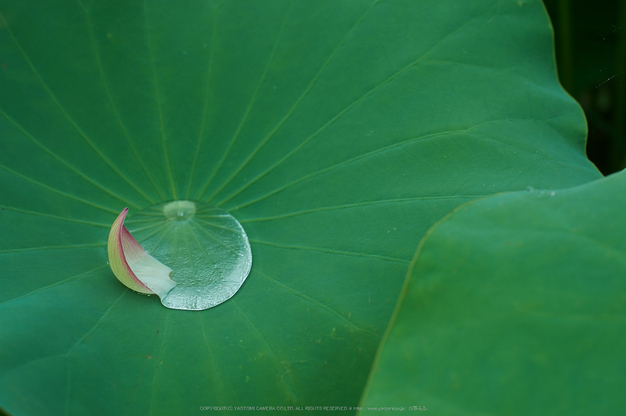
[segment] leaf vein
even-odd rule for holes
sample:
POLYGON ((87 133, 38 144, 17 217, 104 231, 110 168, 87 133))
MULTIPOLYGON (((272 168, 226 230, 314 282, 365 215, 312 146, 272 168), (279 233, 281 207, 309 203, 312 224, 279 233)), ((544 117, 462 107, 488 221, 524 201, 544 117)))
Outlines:
MULTIPOLYGON (((82 0, 77 0, 85 14, 87 25, 89 29, 90 40, 94 51, 94 55, 101 78, 115 118, 121 130, 135 157, 139 163, 142 169, 161 198, 165 198, 160 189, 157 185, 152 175, 145 164, 142 157, 139 154, 122 119, 116 104, 113 98, 110 86, 105 75, 100 55, 100 52, 93 31, 93 23, 91 19, 91 14, 88 9, 84 5, 82 0)), ((155 204, 153 200, 145 195, 144 196, 151 204, 155 204)))
MULTIPOLYGON (((265 67, 262 75, 252 96, 248 106, 237 129, 234 134, 222 156, 212 173, 205 183, 196 199, 201 199, 215 176, 222 166, 238 137, 255 103, 259 91, 265 80, 267 73, 268 73, 283 35, 284 29, 286 25, 287 19, 295 0, 292 0, 284 16, 282 25, 277 38, 273 46, 272 51, 265 67)), ((223 183, 213 195, 217 193, 231 181, 229 179, 223 183)), ((241 165, 231 177, 235 177, 243 167, 241 165)), ((212 195, 208 200, 212 200, 212 195)))
POLYGON ((270 277, 264 273, 253 267, 254 271, 262 276, 267 280, 289 292, 309 302, 319 308, 328 312, 337 317, 349 327, 357 331, 367 333, 378 338, 382 337, 375 332, 364 328, 359 327, 339 312, 333 309, 321 302, 298 291, 285 284, 278 281, 270 277))
POLYGON ((139 208, 139 206, 121 197, 116 193, 108 189, 94 180, 92 179, 57 155, 35 138, 19 124, 5 113, 4 111, 0 109, 0 113, 22 133, 26 137, 56 160, 78 175, 86 181, 100 189, 109 195, 119 200, 132 207, 139 208))
POLYGON ((55 104, 61 113, 68 121, 73 128, 77 131, 79 135, 98 156, 124 181, 149 202, 150 200, 145 193, 138 188, 133 182, 128 179, 94 143, 80 127, 77 123, 69 114, 39 73, 21 45, 10 29, 9 25, 7 25, 1 12, 0 15, 0 19, 4 25, 4 27, 15 44, 20 53, 39 82, 55 104))
POLYGON ((320 68, 303 92, 290 109, 272 130, 259 144, 239 167, 210 197, 209 201, 213 199, 218 193, 232 181, 259 152, 282 126, 291 116, 311 90, 318 80, 321 75, 333 60, 338 52, 373 8, 381 0, 376 0, 357 21, 335 48, 320 68))
POLYGON ((163 150, 164 163, 169 182, 171 188, 172 196, 174 200, 178 199, 176 188, 170 163, 167 145, 167 135, 165 130, 165 126, 162 105, 162 100, 157 72, 155 63, 154 48, 151 32, 148 22, 147 1, 144 0, 143 4, 144 14, 144 28, 146 36, 146 40, 148 48, 152 70, 152 75, 155 92, 157 107, 157 112, 159 120, 159 126, 161 134, 161 142, 163 150))
POLYGON ((273 247, 290 249, 292 250, 313 251, 317 251, 325 253, 349 256, 361 257, 377 259, 387 261, 404 263, 409 264, 410 260, 399 258, 368 253, 332 249, 321 247, 290 245, 276 243, 252 239, 249 241, 252 243, 265 245, 273 247))
POLYGON ((433 196, 429 197, 425 196, 379 200, 367 201, 356 203, 347 204, 317 208, 313 209, 299 211, 285 214, 267 217, 244 219, 238 222, 243 223, 247 223, 276 220, 294 217, 302 215, 311 214, 329 211, 348 209, 377 205, 395 203, 413 202, 427 200, 454 199, 473 199, 482 197, 483 196, 469 195, 465 196, 453 195, 451 196, 433 196))
POLYGON ((45 217, 52 218, 64 221, 90 225, 104 228, 108 229, 112 226, 109 224, 105 224, 84 220, 72 218, 65 217, 51 214, 34 211, 27 210, 9 206, 4 205, 0 205, 0 208, 4 210, 8 210, 24 214, 45 217))
POLYGON ((260 174, 248 181, 237 190, 215 205, 220 206, 234 198, 250 186, 267 175, 287 160, 294 154, 304 147, 308 143, 336 121, 362 102, 368 97, 403 74, 416 65, 421 62, 443 42, 448 38, 460 30, 475 19, 472 19, 464 24, 441 39, 415 60, 399 70, 372 88, 363 95, 354 101, 338 113, 315 132, 299 144, 274 164, 260 174))

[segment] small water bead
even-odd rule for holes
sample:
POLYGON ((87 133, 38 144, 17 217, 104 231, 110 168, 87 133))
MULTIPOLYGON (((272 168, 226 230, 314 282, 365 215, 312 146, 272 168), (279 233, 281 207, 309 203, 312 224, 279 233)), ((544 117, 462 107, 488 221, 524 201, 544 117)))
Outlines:
POLYGON ((163 215, 169 220, 173 220, 185 218, 186 219, 191 219, 196 212, 196 203, 192 201, 183 200, 181 201, 173 201, 166 204, 163 208, 163 215))
POLYGON ((196 310, 208 309, 226 301, 238 291, 251 270, 252 258, 250 245, 244 229, 234 217, 222 209, 203 202, 181 200, 157 204, 142 210, 126 220, 126 227, 148 253, 172 269, 171 279, 178 284, 161 299, 164 305, 173 309, 196 310))

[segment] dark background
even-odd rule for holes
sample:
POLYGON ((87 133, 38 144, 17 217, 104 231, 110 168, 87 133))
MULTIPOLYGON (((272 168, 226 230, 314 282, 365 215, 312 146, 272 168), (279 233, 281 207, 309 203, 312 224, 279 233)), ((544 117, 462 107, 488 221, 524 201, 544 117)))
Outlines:
POLYGON ((543 0, 554 26, 557 65, 561 84, 580 104, 584 109, 588 124, 588 135, 587 152, 589 159, 606 175, 626 168, 626 0, 543 0))

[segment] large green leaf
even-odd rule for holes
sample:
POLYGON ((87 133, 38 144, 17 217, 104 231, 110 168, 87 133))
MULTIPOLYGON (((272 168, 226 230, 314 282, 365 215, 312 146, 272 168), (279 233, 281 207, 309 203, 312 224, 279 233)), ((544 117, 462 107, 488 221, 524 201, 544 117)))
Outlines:
POLYGON ((487 198, 465 205, 430 230, 417 251, 401 302, 378 358, 363 404, 364 410, 384 406, 420 406, 445 415, 553 415, 620 414, 626 406, 625 392, 626 306, 626 170, 592 183, 561 191, 521 191, 487 198))
POLYGON ((422 2, 406 1, 126 1, 50 0, 45 2, 0 0, 0 206, 2 289, 0 296, 0 406, 17 414, 187 414, 212 405, 355 405, 359 399, 374 355, 397 300, 410 261, 421 236, 436 221, 463 202, 499 191, 573 186, 601 176, 584 155, 585 125, 581 110, 563 91, 556 80, 549 22, 540 1, 435 0, 422 2), (130 292, 115 279, 107 266, 105 244, 109 226, 123 207, 130 206, 129 220, 141 209, 172 199, 201 200, 225 209, 239 220, 251 240, 253 269, 240 291, 226 303, 202 312, 167 310, 156 299, 130 292))

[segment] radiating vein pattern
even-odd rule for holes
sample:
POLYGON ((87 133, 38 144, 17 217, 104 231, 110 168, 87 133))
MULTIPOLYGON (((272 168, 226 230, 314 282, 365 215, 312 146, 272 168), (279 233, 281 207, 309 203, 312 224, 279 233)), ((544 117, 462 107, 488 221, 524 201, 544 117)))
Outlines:
POLYGON ((169 181, 172 199, 177 199, 177 192, 173 176, 168 147, 168 140, 165 127, 162 103, 163 99, 161 93, 155 60, 154 51, 154 46, 152 38, 152 34, 153 28, 149 21, 148 14, 148 3, 144 0, 144 28, 146 35, 146 39, 152 70, 152 77, 154 88, 158 117, 161 140, 161 145, 163 152, 164 167, 169 181))
POLYGON ((42 87, 52 100, 58 109, 80 136, 99 157, 122 179, 144 198, 149 201, 151 200, 140 188, 123 173, 119 169, 111 160, 108 156, 106 156, 94 142, 68 113, 55 94, 49 87, 35 67, 33 63, 19 42, 14 36, 1 12, 0 19, 5 27, 6 27, 11 38, 15 43, 18 50, 39 82, 40 82, 42 87))
MULTIPOLYGON (((350 37, 355 30, 367 15, 378 2, 376 0, 357 21, 348 33, 341 41, 322 65, 309 84, 290 109, 280 121, 239 166, 239 168, 209 197, 209 201, 225 187, 229 184, 231 180, 241 172, 249 162, 272 137, 283 124, 288 119, 311 90, 321 75, 343 45, 350 37)), ((268 68, 271 62, 275 52, 275 48, 273 49, 268 68)), ((206 188, 206 184, 198 197, 201 198, 206 188)), ((254 100, 252 100, 246 116, 251 108, 252 104, 254 100)), ((267 67, 263 77, 265 77, 267 71, 267 67)), ((213 175, 208 181, 212 180, 213 175)), ((257 89, 255 96, 258 91, 257 89)), ((282 29, 281 34, 282 37, 282 29)))
MULTIPOLYGON (((385 79, 379 82, 369 90, 340 111, 312 134, 291 150, 274 164, 260 174, 251 179, 247 180, 245 184, 226 198, 217 203, 218 206, 222 205, 238 195, 250 186, 271 172, 287 160, 294 154, 302 149, 308 143, 351 110, 380 89, 396 79, 419 63, 425 60, 429 54, 430 54, 449 37, 452 36, 472 22, 471 20, 464 23, 433 45, 419 56, 419 57, 385 79)), ((218 194, 224 187, 220 187, 214 194, 218 194)), ((261 146, 267 142, 263 140, 261 146)), ((239 169, 235 174, 239 174, 239 169)))
MULTIPOLYGON (((281 41, 291 6, 291 4, 285 14, 281 28, 279 32, 264 70, 251 98, 244 114, 239 124, 222 157, 201 190, 197 198, 201 199, 208 186, 215 175, 218 172, 225 160, 231 150, 232 146, 236 141, 254 105, 260 89, 264 82, 269 69, 272 65, 277 48, 281 41)), ((238 169, 234 176, 245 166, 245 161, 238 169)), ((229 183, 227 182, 223 183, 216 193, 229 183)))
MULTIPOLYGON (((207 115, 209 107, 209 101, 212 77, 212 71, 214 63, 214 54, 216 47, 216 35, 219 10, 216 10, 213 14, 211 36, 210 46, 209 61, 207 72, 205 89, 205 93, 202 116, 201 117, 201 124, 196 147, 194 154, 193 161, 191 165, 186 194, 187 199, 191 198, 191 190, 193 179, 195 175, 198 161, 198 157, 203 139, 204 139, 207 115)), ((216 171, 219 167, 219 163, 215 169, 216 171)))
POLYGON ((75 178, 84 180, 88 182, 109 195, 131 206, 137 207, 139 206, 125 199, 115 192, 105 187, 98 182, 88 176, 51 150, 41 142, 34 137, 20 125, 10 117, 4 111, 0 109, 0 113, 26 137, 32 142, 39 147, 46 153, 48 154, 58 162, 62 164, 76 174, 75 178))
POLYGON ((22 179, 38 186, 45 189, 53 192, 66 198, 74 200, 82 203, 99 209, 106 212, 112 213, 116 213, 116 211, 72 194, 58 189, 36 180, 32 178, 22 174, 6 166, 0 165, 0 169, 1 168, 10 173, 22 179))
MULTIPOLYGON (((94 34, 94 29, 90 10, 83 4, 82 0, 77 0, 84 12, 87 25, 89 29, 89 35, 99 73, 106 92, 107 97, 111 105, 111 109, 120 128, 137 161, 148 178, 152 186, 159 195, 161 199, 164 199, 164 195, 159 187, 156 183, 152 173, 148 169, 142 157, 139 153, 129 133, 127 128, 122 119, 114 99, 103 67, 101 55, 98 44, 95 39, 94 34)), ((147 197, 149 202, 153 203, 156 202, 147 197)))
POLYGON ((466 133, 476 126, 472 126, 467 129, 456 130, 440 132, 417 137, 404 140, 400 140, 392 144, 361 154, 327 167, 308 174, 301 177, 261 196, 249 201, 239 204, 229 211, 235 211, 264 200, 288 188, 315 177, 346 166, 352 163, 358 162, 366 158, 378 156, 385 152, 390 151, 415 142, 430 139, 436 139, 442 137, 466 133))
POLYGON ((585 125, 581 110, 559 87, 553 62, 552 33, 541 2, 457 0, 352 0, 179 0, 175 2, 77 0, 64 2, 4 2, 0 17, 0 269, 4 287, 0 301, 0 407, 12 414, 175 414, 196 405, 357 405, 382 336, 390 320, 416 247, 431 227, 467 201, 514 190, 566 188, 601 177, 584 156, 585 125), (115 216, 129 206, 126 227, 151 255, 171 268, 176 287, 164 297, 165 308, 156 297, 135 294, 118 282, 107 264, 106 239, 115 216))

